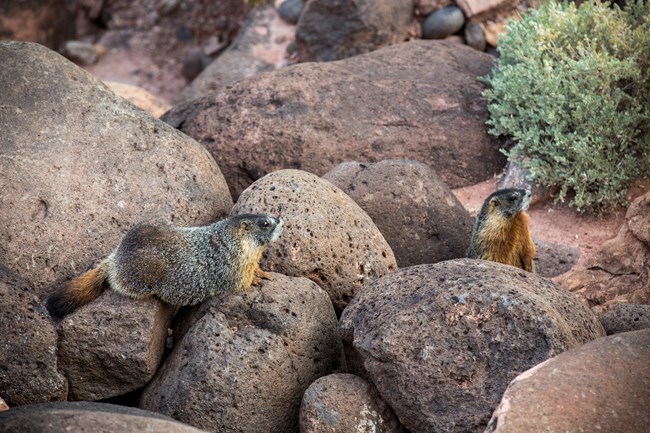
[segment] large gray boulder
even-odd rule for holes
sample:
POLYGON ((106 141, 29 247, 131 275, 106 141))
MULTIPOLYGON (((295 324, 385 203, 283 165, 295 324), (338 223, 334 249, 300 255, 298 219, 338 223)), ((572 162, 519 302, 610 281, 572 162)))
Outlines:
POLYGON ((334 185, 312 174, 297 170, 280 170, 269 174, 256 182, 243 192, 232 210, 233 214, 256 213, 269 213, 285 220, 285 227, 279 239, 267 249, 265 265, 277 272, 298 277, 306 277, 315 282, 328 293, 336 310, 341 312, 351 299, 375 279, 397 268, 392 250, 370 217, 349 197, 334 185))
POLYGON ((409 38, 409 30, 413 30, 415 21, 413 0, 321 0, 307 2, 299 19, 296 31, 296 47, 300 61, 332 61, 370 52, 379 48, 402 42, 409 38))
POLYGON ((218 167, 207 151, 194 141, 115 95, 104 84, 58 54, 40 45, 20 42, 0 42, 0 90, 0 124, 4 125, 0 140, 0 156, 2 160, 0 222, 0 262, 24 277, 39 297, 43 297, 54 285, 84 271, 95 261, 111 252, 123 234, 138 221, 158 217, 183 225, 200 225, 226 215, 232 205, 232 200, 218 167))
POLYGON ((340 188, 354 200, 370 216, 390 245, 399 266, 404 267, 427 263, 434 263, 445 260, 465 257, 471 235, 473 220, 458 199, 430 167, 417 161, 399 160, 388 160, 370 164, 363 164, 355 161, 342 163, 322 177, 340 188))
POLYGON ((68 385, 66 378, 57 370, 57 335, 53 325, 45 309, 31 291, 31 287, 15 273, 0 265, 0 395, 9 406, 14 406, 67 399, 68 385))
POLYGON ((200 433, 204 431, 180 423, 169 417, 135 408, 105 403, 73 402, 56 402, 58 403, 35 404, 0 412, 0 433, 99 433, 140 433, 144 432, 169 433, 200 433))
POLYGON ((513 267, 483 260, 457 259, 430 265, 421 265, 398 270, 385 276, 369 286, 351 302, 341 316, 340 331, 345 342, 350 345, 361 359, 364 370, 383 398, 395 411, 403 425, 412 433, 438 431, 454 433, 482 432, 509 382, 520 373, 559 353, 605 335, 597 317, 570 293, 546 279, 513 267))
POLYGON ((485 99, 481 96, 484 86, 476 78, 490 73, 494 63, 492 56, 452 42, 419 40, 396 45, 367 54, 331 63, 304 63, 241 80, 218 92, 175 107, 163 117, 165 121, 201 142, 216 159, 235 198, 254 181, 275 170, 289 168, 301 169, 321 176, 343 161, 375 162, 388 159, 413 159, 429 165, 451 189, 474 184, 489 178, 505 166, 505 157, 499 153, 499 141, 488 134, 485 125, 488 115, 485 99))
POLYGON ((511 382, 484 433, 498 433, 597 432, 646 433, 650 424, 650 328, 597 339, 584 345, 565 352, 521 374, 511 382))
POLYGON ((175 342, 173 350, 143 394, 139 405, 143 408, 164 414, 197 427, 216 432, 244 431, 249 432, 297 432, 300 400, 307 387, 317 378, 345 368, 342 346, 336 330, 336 317, 328 296, 315 283, 303 278, 293 278, 273 273, 273 280, 265 280, 262 285, 243 292, 218 296, 191 310, 174 333, 175 342))

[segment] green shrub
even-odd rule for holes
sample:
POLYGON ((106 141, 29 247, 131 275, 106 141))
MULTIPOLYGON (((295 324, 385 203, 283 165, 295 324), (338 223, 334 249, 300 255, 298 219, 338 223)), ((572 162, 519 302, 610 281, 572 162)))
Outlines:
POLYGON ((488 123, 491 134, 511 137, 515 144, 510 150, 501 150, 512 160, 520 161, 530 171, 535 182, 543 186, 559 188, 558 200, 563 201, 569 196, 571 205, 582 211, 587 209, 601 211, 625 202, 627 189, 632 180, 650 172, 650 2, 629 2, 624 10, 608 4, 586 2, 576 9, 575 4, 548 1, 535 10, 531 10, 518 21, 509 22, 506 33, 499 41, 499 58, 491 76, 482 78, 491 87, 483 93, 488 98, 490 117, 488 123))

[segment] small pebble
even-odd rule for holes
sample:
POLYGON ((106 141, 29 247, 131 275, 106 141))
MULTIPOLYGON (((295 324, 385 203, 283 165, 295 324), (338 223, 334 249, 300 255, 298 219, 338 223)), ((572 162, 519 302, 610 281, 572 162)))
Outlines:
POLYGON ((194 47, 188 50, 183 57, 181 72, 184 78, 189 82, 198 76, 209 63, 210 59, 209 58, 200 47, 194 47))
POLYGON ((303 0, 286 0, 280 5, 278 9, 278 13, 282 19, 291 24, 296 24, 300 18, 304 5, 303 0))
POLYGON ((65 55, 72 60, 83 65, 90 65, 95 64, 98 60, 98 55, 95 46, 91 43, 73 40, 66 42, 63 50, 65 55))
POLYGON ((459 8, 451 6, 441 9, 428 16, 422 25, 422 37, 425 39, 443 39, 457 32, 463 27, 465 20, 463 13, 459 8))

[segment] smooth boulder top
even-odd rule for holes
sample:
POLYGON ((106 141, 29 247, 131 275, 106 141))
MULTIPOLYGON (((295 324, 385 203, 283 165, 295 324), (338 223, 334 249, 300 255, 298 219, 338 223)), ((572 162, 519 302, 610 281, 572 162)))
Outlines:
POLYGON ((3 108, 0 112, 0 124, 6 126, 0 136, 0 154, 3 172, 0 178, 0 189, 3 193, 0 209, 0 261, 26 279, 41 298, 57 283, 62 282, 88 269, 92 263, 109 254, 125 232, 137 222, 147 219, 161 218, 179 225, 201 225, 226 215, 233 204, 226 183, 215 161, 201 145, 119 97, 100 81, 55 52, 37 44, 1 41, 0 46, 0 85, 3 108))
POLYGON ((87 402, 59 402, 29 405, 15 408, 0 413, 0 433, 68 433, 72 427, 75 433, 140 433, 146 431, 153 431, 161 433, 200 433, 205 431, 188 426, 168 417, 156 413, 134 408, 105 403, 87 402))

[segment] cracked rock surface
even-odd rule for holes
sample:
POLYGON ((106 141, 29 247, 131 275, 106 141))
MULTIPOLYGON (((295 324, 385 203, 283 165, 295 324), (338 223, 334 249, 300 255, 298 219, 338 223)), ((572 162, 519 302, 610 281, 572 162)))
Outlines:
POLYGON ((616 237, 604 243, 598 252, 588 259, 584 268, 564 275, 559 283, 568 288, 598 313, 604 313, 614 305, 622 303, 650 304, 650 192, 635 199, 626 214, 626 220, 616 237))

